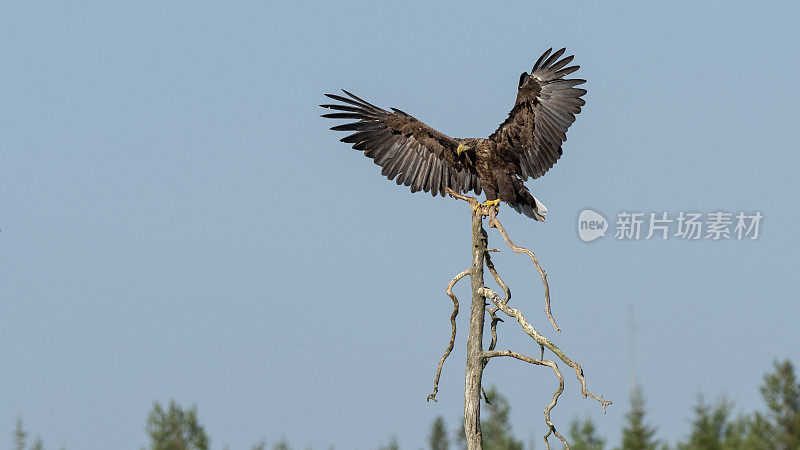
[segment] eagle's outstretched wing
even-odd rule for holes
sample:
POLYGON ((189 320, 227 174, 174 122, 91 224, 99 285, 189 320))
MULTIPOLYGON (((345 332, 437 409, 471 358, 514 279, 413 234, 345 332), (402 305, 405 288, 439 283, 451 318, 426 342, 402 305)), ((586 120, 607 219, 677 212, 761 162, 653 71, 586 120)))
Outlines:
POLYGON ((515 156, 520 161, 515 171, 523 180, 540 177, 555 164, 562 154, 561 144, 566 140, 566 132, 585 103, 581 96, 585 94, 586 90, 574 87, 586 81, 581 79, 563 79, 564 76, 578 70, 579 66, 564 67, 572 61, 573 55, 559 60, 566 50, 560 49, 551 55, 552 48, 544 53, 536 62, 530 74, 522 73, 520 77, 517 99, 507 119, 489 138, 497 142, 499 151, 515 156))
POLYGON ((352 131, 355 132, 341 139, 342 142, 353 143, 353 148, 362 151, 378 165, 382 167, 382 173, 391 180, 396 178, 396 184, 410 186, 412 192, 423 190, 434 195, 445 195, 445 188, 449 188, 457 192, 475 191, 479 195, 481 190, 480 183, 474 168, 466 167, 457 157, 458 141, 431 128, 409 114, 394 108, 389 112, 373 105, 344 90, 347 97, 331 94, 324 94, 342 104, 324 104, 319 106, 339 111, 321 116, 336 119, 354 119, 358 121, 332 127, 335 131, 352 131))

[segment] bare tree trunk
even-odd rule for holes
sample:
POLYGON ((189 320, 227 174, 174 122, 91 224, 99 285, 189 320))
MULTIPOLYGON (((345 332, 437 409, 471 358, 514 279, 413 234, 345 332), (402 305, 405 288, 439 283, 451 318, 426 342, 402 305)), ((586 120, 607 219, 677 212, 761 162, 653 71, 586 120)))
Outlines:
POLYGON ((472 301, 467 346, 467 354, 465 384, 465 406, 464 427, 468 450, 482 450, 482 440, 480 420, 481 383, 483 367, 483 334, 485 314, 485 298, 482 292, 484 285, 484 260, 487 249, 487 235, 482 225, 482 212, 478 209, 472 212, 472 250, 473 260, 470 272, 472 291, 472 301))
POLYGON ((545 359, 545 349, 549 350, 573 370, 581 386, 581 392, 584 398, 589 397, 599 402, 604 410, 611 402, 588 391, 582 367, 550 340, 538 332, 525 318, 521 311, 510 306, 511 292, 497 271, 489 256, 487 234, 483 226, 483 217, 488 216, 490 227, 495 228, 512 251, 517 254, 527 254, 542 278, 545 300, 545 313, 556 331, 560 331, 551 315, 549 288, 546 274, 531 250, 514 244, 497 217, 497 205, 480 204, 476 199, 448 189, 448 195, 468 202, 472 210, 472 265, 452 278, 445 291, 453 302, 453 311, 450 318, 451 326, 451 336, 448 346, 439 362, 434 382, 434 390, 426 399, 435 401, 443 365, 453 348, 456 335, 456 319, 459 309, 459 303, 452 289, 459 280, 468 275, 471 279, 472 299, 468 336, 465 381, 464 428, 468 450, 482 450, 482 437, 480 425, 480 401, 485 395, 482 388, 482 372, 489 359, 496 357, 510 357, 534 365, 550 367, 559 381, 551 402, 544 408, 544 419, 549 431, 543 437, 548 450, 550 449, 549 436, 554 434, 568 450, 569 446, 566 439, 557 430, 550 418, 550 413, 564 389, 564 378, 555 361, 545 359), (524 331, 540 346, 541 354, 539 359, 508 350, 496 350, 497 339, 496 326, 501 319, 495 315, 499 311, 516 320, 524 331), (489 311, 491 318, 491 340, 488 351, 483 350, 483 335, 487 301, 494 305, 489 311), (504 293, 502 297, 484 285, 484 263, 504 293))

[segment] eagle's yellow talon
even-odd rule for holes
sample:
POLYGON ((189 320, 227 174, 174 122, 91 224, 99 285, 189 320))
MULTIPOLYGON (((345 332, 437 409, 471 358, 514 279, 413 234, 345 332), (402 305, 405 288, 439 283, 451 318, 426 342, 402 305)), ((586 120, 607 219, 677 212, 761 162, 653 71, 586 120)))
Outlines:
POLYGON ((497 207, 499 204, 501 200, 500 199, 497 199, 493 200, 487 201, 482 205, 485 207, 497 207))

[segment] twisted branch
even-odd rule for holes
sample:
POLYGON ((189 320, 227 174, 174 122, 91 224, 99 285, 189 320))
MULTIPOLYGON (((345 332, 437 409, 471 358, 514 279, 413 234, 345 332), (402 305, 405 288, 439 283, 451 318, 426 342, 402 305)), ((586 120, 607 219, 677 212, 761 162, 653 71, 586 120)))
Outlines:
POLYGON ((503 320, 496 315, 496 310, 497 312, 496 306, 495 308, 487 309, 487 311, 490 315, 491 319, 491 339, 489 347, 489 350, 494 350, 496 346, 497 342, 497 336, 496 327, 498 322, 503 322, 503 320))
MULTIPOLYGON (((488 251, 485 255, 485 261, 486 265, 496 282, 503 290, 505 294, 504 302, 508 302, 511 297, 511 291, 500 277, 494 266, 488 251)), ((491 318, 491 340, 489 350, 494 350, 497 342, 496 326, 498 322, 502 322, 504 321, 495 314, 500 309, 497 305, 487 310, 491 318)))
POLYGON ((547 280, 547 274, 542 268, 534 254, 531 250, 524 247, 517 246, 512 242, 504 228, 496 216, 496 211, 490 211, 489 218, 489 226, 498 230, 501 235, 507 244, 516 254, 525 253, 530 257, 535 267, 541 276, 544 287, 545 303, 545 312, 553 327, 557 332, 561 332, 554 319, 551 312, 551 304, 549 288, 549 284, 547 280))
POLYGON ((499 295, 490 289, 484 287, 481 291, 483 295, 491 300, 507 315, 516 319, 525 332, 537 342, 540 346, 548 348, 566 364, 574 370, 577 378, 581 385, 581 391, 584 398, 588 397, 594 399, 600 403, 605 414, 606 407, 613 402, 604 400, 602 396, 598 397, 590 392, 586 386, 586 381, 581 366, 576 362, 572 360, 557 346, 548 339, 540 334, 525 318, 520 311, 507 305, 499 295))
MULTIPOLYGON (((490 330, 491 338, 489 348, 490 351, 495 350, 498 339, 497 334, 497 326, 498 322, 504 322, 496 313, 500 309, 496 306, 495 306, 487 309, 491 319, 490 326, 490 330)), ((485 401, 492 409, 496 414, 498 411, 489 399, 482 385, 481 390, 485 401)), ((499 251, 495 249, 487 249, 487 253, 485 253, 485 261, 490 270, 493 269, 489 252, 490 250, 499 251)), ((483 364, 484 370, 489 361, 489 358, 483 359, 483 364)), ((504 287, 507 295, 506 299, 510 298, 510 290, 506 287, 504 287)))
POLYGON ((461 194, 457 192, 456 192, 448 187, 449 188, 445 188, 447 193, 448 193, 451 197, 463 200, 467 202, 472 206, 475 206, 479 204, 476 198, 461 194))
MULTIPOLYGON (((495 281, 501 288, 504 292, 505 296, 504 301, 506 304, 511 298, 511 293, 510 289, 502 279, 499 275, 492 261, 489 253, 486 253, 485 258, 486 265, 493 277, 495 281)), ((500 307, 495 307, 494 310, 497 311, 500 307)))
MULTIPOLYGON (((489 350, 493 350, 496 348, 497 340, 497 332, 496 330, 498 322, 504 322, 496 314, 500 307, 495 306, 486 310, 490 314, 491 320, 490 330, 491 334, 491 339, 489 347, 489 350)), ((498 285, 505 291, 505 301, 510 300, 511 294, 510 290, 500 277, 495 268, 488 251, 485 255, 485 262, 488 269, 489 269, 498 285)), ((483 363, 484 369, 489 361, 489 359, 485 359, 483 363)), ((487 399, 487 403, 491 404, 487 399)))
POLYGON ((443 363, 453 349, 456 331, 455 319, 458 312, 458 300, 452 292, 453 286, 462 278, 469 274, 472 279, 473 298, 467 347, 467 368, 465 394, 465 419, 464 426, 468 447, 474 449, 481 449, 480 416, 479 405, 481 394, 488 404, 494 408, 486 395, 481 382, 482 373, 490 358, 502 356, 511 357, 531 364, 551 367, 559 380, 558 388, 544 411, 548 431, 544 438, 547 448, 551 448, 547 437, 553 434, 569 449, 566 439, 559 433, 551 420, 550 415, 564 389, 563 375, 554 361, 544 359, 544 348, 548 348, 563 362, 573 369, 580 384, 583 397, 588 397, 600 402, 605 414, 606 407, 612 403, 588 391, 582 368, 578 363, 573 361, 556 345, 537 331, 525 318, 520 310, 510 307, 511 291, 500 276, 491 259, 489 252, 498 250, 487 248, 487 236, 483 226, 483 217, 489 216, 489 227, 496 228, 508 246, 517 254, 524 253, 528 255, 542 278, 545 297, 545 313, 556 331, 560 331, 551 313, 549 285, 546 274, 531 250, 515 245, 497 217, 497 207, 480 203, 474 198, 446 189, 450 196, 468 202, 472 208, 473 256, 472 266, 452 279, 446 291, 455 304, 451 319, 452 334, 448 347, 440 360, 434 383, 434 392, 427 397, 435 401, 443 363), (538 359, 508 350, 495 350, 497 343, 497 323, 503 320, 496 315, 498 311, 516 319, 522 328, 540 347, 540 358, 538 359), (481 350, 484 318, 487 311, 491 318, 491 339, 488 351, 481 350), (503 291, 504 298, 485 286, 483 280, 483 265, 488 268, 494 279, 503 291), (486 299, 490 299, 494 306, 487 308, 486 299))
POLYGON ((550 411, 556 406, 557 401, 564 389, 564 379, 556 363, 550 360, 536 359, 512 351, 506 350, 504 351, 485 351, 483 354, 486 359, 501 356, 506 356, 515 358, 531 364, 548 366, 552 368, 559 381, 559 385, 553 396, 551 403, 547 405, 544 411, 545 422, 548 426, 548 432, 544 437, 547 449, 550 449, 548 438, 551 433, 555 435, 565 445, 567 450, 569 450, 569 446, 566 440, 556 429, 550 418, 550 411))
POLYGON ((446 294, 453 300, 453 311, 450 318, 451 326, 451 336, 448 346, 439 362, 434 382, 434 387, 433 392, 429 394, 426 401, 434 400, 436 403, 437 399, 435 398, 438 391, 438 386, 443 365, 446 359, 450 354, 454 346, 454 342, 456 335, 456 319, 459 309, 459 303, 456 296, 452 291, 455 284, 462 278, 469 274, 469 268, 456 275, 452 280, 451 280, 446 289, 446 294))
MULTIPOLYGON (((497 339, 497 332, 496 330, 498 322, 504 322, 501 318, 497 316, 496 312, 500 309, 495 306, 495 307, 486 310, 490 314, 491 322, 490 327, 491 339, 489 347, 490 351, 496 349, 497 339)), ((492 409, 497 414, 497 410, 486 394, 486 393, 482 385, 481 390, 483 397, 486 402, 492 409)), ((490 359, 487 358, 482 361, 484 370, 490 359)))

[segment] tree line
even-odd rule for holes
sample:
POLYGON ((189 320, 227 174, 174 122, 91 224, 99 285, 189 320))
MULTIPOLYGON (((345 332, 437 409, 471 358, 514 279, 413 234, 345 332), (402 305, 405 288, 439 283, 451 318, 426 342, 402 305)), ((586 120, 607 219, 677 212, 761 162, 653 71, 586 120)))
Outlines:
MULTIPOLYGON (((657 428, 647 418, 644 396, 640 387, 633 388, 624 427, 620 431, 621 445, 613 450, 800 450, 800 388, 793 364, 788 360, 774 362, 771 371, 765 374, 760 390, 765 406, 764 411, 756 411, 732 417, 733 403, 724 397, 710 404, 701 396, 693 408, 693 417, 688 437, 671 447, 657 437, 657 428)), ((146 420, 145 428, 151 443, 146 448, 150 450, 209 450, 211 440, 199 421, 196 407, 184 408, 172 400, 166 407, 156 401, 146 420)), ((526 443, 514 435, 509 419, 511 407, 509 401, 493 387, 485 394, 491 403, 481 424, 484 446, 486 450, 522 450, 540 445, 533 442, 526 443)), ((572 420, 568 432, 570 447, 574 450, 606 450, 606 441, 590 418, 572 420)), ((462 426, 450 431, 441 415, 432 422, 428 435, 428 449, 433 450, 458 450, 466 448, 462 426)), ((29 433, 24 430, 22 419, 17 417, 13 438, 14 450, 44 450, 44 443, 38 436, 28 445, 29 433)), ((290 443, 283 439, 269 444, 264 440, 255 443, 250 450, 292 450, 290 443)), ((378 450, 399 450, 398 440, 393 437, 383 445, 377 446, 378 450)))

